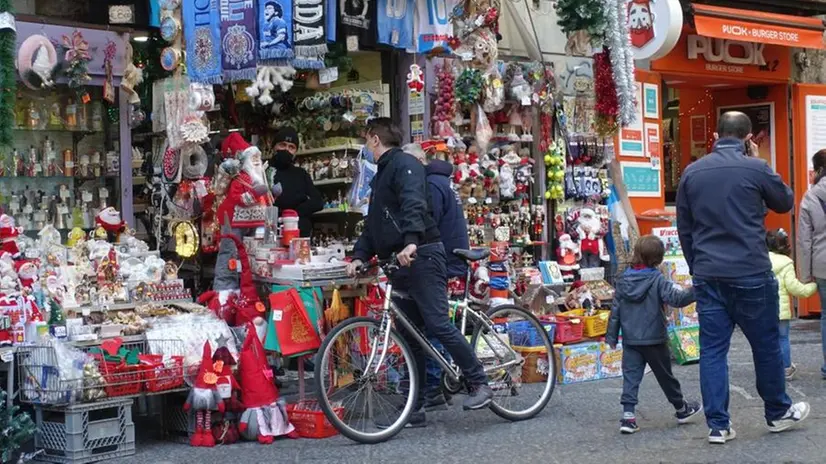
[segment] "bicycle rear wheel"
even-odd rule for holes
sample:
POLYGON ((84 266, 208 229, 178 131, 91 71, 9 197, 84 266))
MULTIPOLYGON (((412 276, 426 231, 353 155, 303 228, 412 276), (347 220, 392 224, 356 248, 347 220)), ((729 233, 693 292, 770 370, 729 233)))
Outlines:
POLYGON ((502 305, 490 309, 486 314, 493 324, 493 333, 482 324, 477 324, 471 340, 471 346, 487 372, 490 385, 494 392, 494 398, 489 408, 499 416, 512 421, 528 420, 540 413, 549 402, 556 384, 557 372, 557 364, 554 356, 553 345, 546 331, 538 319, 528 311, 516 305, 502 305))
POLYGON ((413 411, 418 383, 413 356, 408 345, 396 330, 391 330, 385 347, 382 324, 374 319, 361 317, 349 319, 335 327, 324 340, 319 351, 321 356, 315 367, 315 382, 320 406, 330 423, 343 435, 359 443, 372 444, 383 442, 393 437, 404 427, 413 411))

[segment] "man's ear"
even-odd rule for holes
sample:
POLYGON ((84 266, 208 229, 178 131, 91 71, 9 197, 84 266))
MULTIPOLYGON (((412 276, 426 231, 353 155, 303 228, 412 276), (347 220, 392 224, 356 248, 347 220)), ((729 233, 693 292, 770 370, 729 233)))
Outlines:
POLYGON ((719 133, 715 132, 713 134, 713 138, 715 141, 719 139, 719 133))

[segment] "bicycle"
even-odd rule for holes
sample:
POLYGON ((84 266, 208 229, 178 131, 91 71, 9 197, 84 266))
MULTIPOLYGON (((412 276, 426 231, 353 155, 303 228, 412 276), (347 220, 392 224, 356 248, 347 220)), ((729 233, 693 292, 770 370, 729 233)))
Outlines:
MULTIPOLYGON (((399 332, 398 325, 409 331, 429 356, 435 359, 442 367, 442 387, 447 393, 456 394, 463 390, 465 383, 457 366, 444 358, 392 300, 409 296, 393 289, 388 282, 380 319, 361 317, 350 318, 337 326, 326 336, 319 349, 320 358, 315 367, 315 384, 321 409, 331 424, 344 436, 359 443, 376 444, 392 438, 407 424, 415 406, 419 385, 425 379, 419 379, 410 347, 399 332), (365 399, 337 398, 339 392, 367 395, 365 399), (387 414, 400 414, 394 420, 387 414)), ((539 414, 549 402, 556 384, 557 368, 551 339, 539 320, 527 310, 515 305, 500 305, 487 310, 473 302, 467 284, 463 300, 454 303, 455 316, 460 315, 460 329, 466 337, 470 317, 473 328, 470 344, 483 366, 495 395, 489 409, 502 418, 512 421, 528 420, 539 414), (530 356, 534 358, 530 368, 541 372, 525 383, 523 370, 530 356), (530 402, 526 407, 517 409, 510 406, 510 401, 525 399, 530 402), (531 347, 517 350, 513 346, 531 345, 531 347)), ((361 274, 378 267, 389 277, 400 268, 394 258, 362 267, 361 274)), ((455 254, 469 263, 486 259, 491 252, 484 250, 453 250, 455 254)))

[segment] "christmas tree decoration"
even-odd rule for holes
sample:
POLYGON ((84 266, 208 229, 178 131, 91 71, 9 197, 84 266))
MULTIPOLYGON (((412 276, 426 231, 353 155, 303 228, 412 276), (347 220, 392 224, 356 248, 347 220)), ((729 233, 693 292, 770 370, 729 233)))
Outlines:
POLYGON ((18 406, 7 407, 7 394, 4 390, 0 389, 0 462, 5 463, 12 462, 17 450, 24 444, 33 438, 36 427, 30 416, 26 412, 21 413, 18 406))
POLYGON ((592 43, 597 43, 601 41, 605 33, 606 23, 605 4, 606 0, 558 0, 555 7, 558 18, 558 24, 561 28, 569 37, 574 37, 578 32, 582 31, 588 35, 592 43))
POLYGON ((14 113, 16 94, 15 57, 16 37, 15 23, 12 8, 12 0, 0 0, 0 147, 11 147, 13 141, 14 113))
POLYGON ((628 6, 629 0, 602 0, 607 21, 607 26, 605 30, 605 44, 609 50, 611 65, 618 101, 618 122, 620 126, 624 127, 634 122, 636 118, 636 93, 634 57, 631 47, 630 28, 628 24, 628 6))
POLYGON ((79 100, 85 104, 89 102, 90 98, 85 86, 91 79, 88 73, 88 64, 91 60, 91 56, 89 52, 89 43, 84 38, 80 31, 75 30, 70 37, 65 35, 62 38, 62 44, 65 51, 65 60, 63 74, 68 78, 68 87, 74 90, 79 100))
POLYGON ((595 103, 595 116, 596 130, 599 135, 606 137, 615 134, 619 127, 617 121, 619 109, 618 98, 614 78, 609 56, 609 52, 606 48, 603 52, 594 55, 594 79, 595 103))
POLYGON ((459 75, 456 79, 454 85, 455 99, 461 104, 469 105, 475 103, 480 99, 484 82, 484 78, 482 74, 478 69, 466 68, 459 75))

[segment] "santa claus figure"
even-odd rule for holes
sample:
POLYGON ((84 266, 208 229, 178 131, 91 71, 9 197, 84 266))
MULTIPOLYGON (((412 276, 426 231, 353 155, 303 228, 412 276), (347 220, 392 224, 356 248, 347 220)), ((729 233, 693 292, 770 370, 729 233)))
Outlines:
POLYGON ((96 215, 95 220, 98 227, 94 235, 96 237, 101 237, 106 236, 108 240, 117 242, 121 233, 122 233, 127 229, 127 225, 121 218, 121 213, 111 206, 103 209, 96 215))
POLYGON ((10 254, 13 258, 17 258, 21 254, 17 244, 17 239, 22 230, 19 228, 15 227, 14 217, 4 214, 0 216, 0 252, 5 252, 10 254))
POLYGON ((582 257, 579 245, 575 243, 569 234, 562 234, 559 238, 559 246, 557 249, 557 261, 562 274, 563 279, 566 283, 570 283, 574 281, 576 273, 580 268, 580 261, 582 257))
POLYGON ((246 409, 241 417, 239 427, 242 437, 248 440, 255 440, 263 444, 271 444, 275 437, 286 435, 293 439, 298 437, 294 427, 289 421, 284 400, 279 398, 279 393, 274 383, 274 377, 271 369, 267 364, 263 346, 252 327, 249 327, 240 355, 240 362, 239 375, 242 387, 242 403, 246 409))
POLYGON ((211 431, 211 412, 216 410, 222 413, 225 411, 225 404, 216 387, 218 376, 213 367, 211 347, 208 341, 204 345, 202 359, 194 384, 183 407, 187 412, 191 409, 196 411, 196 429, 190 440, 191 446, 200 447, 212 447, 216 444, 211 431))
POLYGON ((235 421, 235 413, 243 412, 243 406, 239 400, 240 388, 233 371, 236 362, 229 350, 226 346, 220 346, 213 355, 213 368, 218 376, 216 387, 226 406, 226 410, 223 415, 223 420, 213 427, 212 434, 217 444, 231 444, 237 442, 240 438, 235 421))
POLYGON ((579 246, 582 257, 580 265, 582 269, 596 268, 601 267, 603 262, 608 262, 610 258, 605 247, 604 241, 602 237, 602 222, 593 209, 589 208, 581 208, 576 230, 579 240, 579 246))
POLYGON ((652 0, 632 0, 628 6, 628 19, 630 28, 631 40, 632 45, 637 48, 641 48, 654 39, 655 35, 653 24, 653 16, 652 9, 650 4, 652 0))
POLYGON ((16 271, 21 288, 31 290, 33 285, 38 279, 38 266, 36 260, 21 260, 16 262, 15 263, 16 271))

